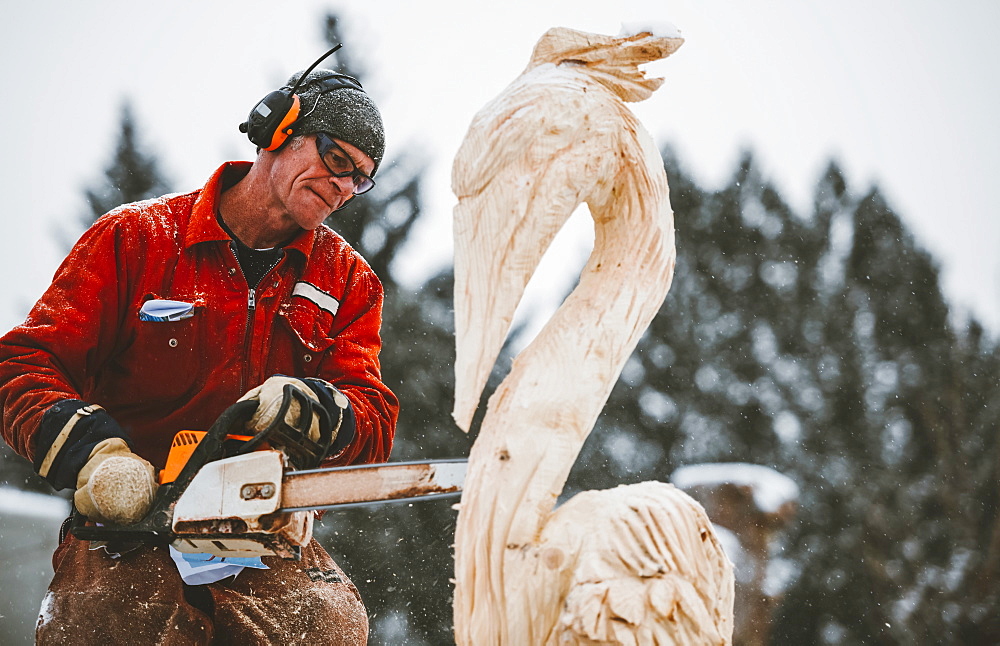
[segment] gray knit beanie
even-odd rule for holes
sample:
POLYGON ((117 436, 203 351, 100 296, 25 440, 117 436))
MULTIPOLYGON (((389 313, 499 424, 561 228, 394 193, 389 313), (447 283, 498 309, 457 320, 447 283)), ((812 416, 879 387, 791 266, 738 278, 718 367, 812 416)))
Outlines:
MULTIPOLYGON (((304 82, 296 91, 300 101, 300 117, 292 126, 295 135, 305 135, 323 132, 335 138, 352 144, 369 156, 375 163, 373 175, 382 161, 385 144, 384 126, 377 106, 364 91, 348 87, 325 91, 321 80, 343 76, 330 70, 316 69, 308 74, 304 82)), ((284 88, 291 89, 302 75, 301 70, 291 77, 284 88)))

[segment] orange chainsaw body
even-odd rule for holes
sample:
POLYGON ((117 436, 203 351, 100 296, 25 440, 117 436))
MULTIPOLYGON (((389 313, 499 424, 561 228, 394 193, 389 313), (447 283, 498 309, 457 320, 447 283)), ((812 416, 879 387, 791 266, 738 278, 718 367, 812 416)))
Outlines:
MULTIPOLYGON (((163 485, 174 481, 190 458, 196 448, 208 432, 205 431, 184 430, 177 433, 173 438, 165 467, 159 473, 159 484, 163 485)), ((226 434, 226 440, 232 440, 249 441, 253 436, 226 434)))

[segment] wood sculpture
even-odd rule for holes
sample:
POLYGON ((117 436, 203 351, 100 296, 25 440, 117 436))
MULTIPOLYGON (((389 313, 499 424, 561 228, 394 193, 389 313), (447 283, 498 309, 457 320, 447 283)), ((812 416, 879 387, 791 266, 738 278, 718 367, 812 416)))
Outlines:
POLYGON ((733 575, 703 508, 671 485, 655 482, 582 493, 554 510, 569 472, 628 356, 662 303, 670 284, 675 259, 672 215, 662 160, 649 135, 622 102, 647 99, 663 80, 646 78, 638 65, 673 54, 683 40, 647 31, 617 38, 559 28, 542 36, 523 75, 476 115, 454 162, 452 184, 459 201, 455 209, 456 422, 467 431, 523 290, 549 243, 579 203, 587 203, 595 224, 595 245, 578 285, 534 341, 516 359, 509 374, 491 398, 472 452, 456 533, 455 631, 458 644, 523 646, 547 644, 729 644, 732 631, 733 575))

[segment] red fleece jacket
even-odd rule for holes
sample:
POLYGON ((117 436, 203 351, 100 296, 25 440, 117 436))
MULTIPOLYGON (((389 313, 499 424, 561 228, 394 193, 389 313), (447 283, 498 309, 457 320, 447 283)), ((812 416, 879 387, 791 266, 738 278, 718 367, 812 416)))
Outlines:
POLYGON ((349 397, 356 419, 356 439, 326 464, 344 464, 386 461, 391 450, 399 402, 381 380, 379 363, 382 285, 366 262, 340 236, 325 226, 299 235, 286 247, 283 259, 250 291, 216 215, 221 187, 248 172, 249 163, 233 161, 219 168, 200 191, 122 206, 102 217, 85 233, 58 270, 52 283, 24 322, 0 339, 0 402, 3 438, 21 455, 34 459, 33 437, 46 410, 60 399, 78 399, 103 406, 131 436, 137 453, 162 468, 174 433, 186 429, 207 429, 218 415, 247 391, 274 374, 326 379, 349 397), (139 309, 150 298, 183 301, 195 305, 195 316, 179 321, 157 322, 139 320, 139 309))

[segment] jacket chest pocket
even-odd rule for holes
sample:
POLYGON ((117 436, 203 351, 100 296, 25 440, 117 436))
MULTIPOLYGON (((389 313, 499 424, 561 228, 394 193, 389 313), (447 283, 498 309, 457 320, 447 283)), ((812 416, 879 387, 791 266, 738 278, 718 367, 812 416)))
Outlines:
POLYGON ((334 351, 334 339, 331 333, 333 325, 333 314, 303 299, 295 299, 291 302, 284 304, 279 311, 282 326, 287 333, 288 347, 282 353, 289 362, 295 376, 323 377, 318 372, 323 358, 334 351))
POLYGON ((137 316, 134 320, 135 339, 119 358, 119 365, 127 378, 122 381, 132 403, 164 402, 190 397, 204 385, 207 358, 203 356, 202 340, 204 312, 195 307, 191 316, 178 320, 143 320, 137 316))

